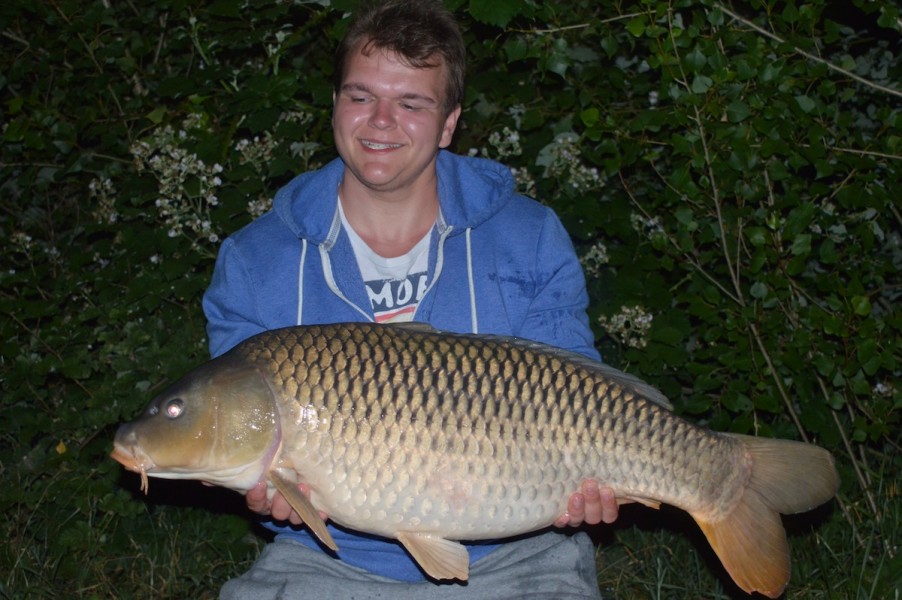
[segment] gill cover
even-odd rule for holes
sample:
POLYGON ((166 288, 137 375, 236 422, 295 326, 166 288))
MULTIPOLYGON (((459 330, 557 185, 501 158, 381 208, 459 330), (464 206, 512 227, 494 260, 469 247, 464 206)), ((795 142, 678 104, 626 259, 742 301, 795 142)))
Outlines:
POLYGON ((272 389, 256 368, 231 355, 225 355, 193 370, 152 400, 139 419, 121 426, 115 437, 113 457, 129 469, 155 477, 175 479, 196 479, 238 490, 248 490, 259 481, 269 466, 279 442, 280 434, 277 410, 272 389))

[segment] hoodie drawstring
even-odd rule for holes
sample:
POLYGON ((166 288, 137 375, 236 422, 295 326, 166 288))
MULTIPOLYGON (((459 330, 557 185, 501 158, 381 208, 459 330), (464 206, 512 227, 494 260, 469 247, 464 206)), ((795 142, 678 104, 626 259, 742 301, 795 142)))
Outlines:
POLYGON ((467 272, 469 288, 471 321, 472 333, 479 334, 478 326, 475 289, 473 276, 471 238, 471 228, 469 227, 465 230, 467 263, 467 272))
POLYGON ((304 289, 303 285, 304 281, 304 272, 307 249, 307 240, 302 238, 302 249, 299 263, 298 284, 298 293, 297 316, 297 325, 303 325, 303 299, 304 289))
MULTIPOLYGON (((479 334, 477 313, 476 294, 473 273, 473 264, 471 238, 471 228, 467 228, 465 232, 467 272, 470 306, 471 328, 474 334, 479 334)), ((324 277, 329 288, 348 304, 354 308, 364 316, 367 321, 373 321, 371 317, 345 297, 338 288, 333 276, 329 254, 324 244, 319 247, 324 273, 324 277)), ((297 325, 303 325, 304 273, 307 251, 307 240, 302 238, 302 248, 299 262, 298 281, 297 325)), ((443 245, 444 239, 450 232, 452 228, 448 227, 442 232, 439 242, 438 257, 435 272, 426 292, 428 293, 441 271, 443 254, 443 245)))

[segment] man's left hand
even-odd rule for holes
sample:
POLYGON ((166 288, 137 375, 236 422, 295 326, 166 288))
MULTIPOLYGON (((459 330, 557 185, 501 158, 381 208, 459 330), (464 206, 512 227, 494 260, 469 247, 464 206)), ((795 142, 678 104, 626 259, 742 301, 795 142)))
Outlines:
POLYGON ((618 501, 612 488, 599 486, 598 482, 594 480, 586 480, 582 482, 581 491, 572 494, 568 502, 567 512, 556 520, 554 525, 558 527, 572 526, 577 527, 584 523, 594 525, 603 522, 607 524, 613 523, 617 519, 619 511, 618 501))

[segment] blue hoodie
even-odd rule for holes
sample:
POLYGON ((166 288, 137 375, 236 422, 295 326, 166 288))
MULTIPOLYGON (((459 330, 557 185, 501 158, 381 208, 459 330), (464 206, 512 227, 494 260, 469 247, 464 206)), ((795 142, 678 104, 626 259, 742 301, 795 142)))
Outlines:
MULTIPOLYGON (((440 214, 430 242, 428 288, 413 317, 440 330, 519 336, 571 350, 598 360, 586 312, 588 301, 583 273, 566 231, 551 209, 514 192, 514 182, 509 169, 496 162, 440 151, 436 160, 440 214)), ((342 228, 337 209, 338 191, 345 164, 338 158, 319 170, 299 175, 276 193, 273 209, 225 240, 220 250, 211 283, 203 298, 211 354, 216 357, 250 336, 266 330, 293 325, 373 320, 373 311, 347 234, 342 228)), ((425 577, 400 544, 329 526, 342 560, 372 572, 401 581, 422 581, 425 577)), ((270 529, 315 549, 322 548, 306 530, 267 524, 270 529)), ((468 545, 472 562, 498 546, 487 544, 468 545)))

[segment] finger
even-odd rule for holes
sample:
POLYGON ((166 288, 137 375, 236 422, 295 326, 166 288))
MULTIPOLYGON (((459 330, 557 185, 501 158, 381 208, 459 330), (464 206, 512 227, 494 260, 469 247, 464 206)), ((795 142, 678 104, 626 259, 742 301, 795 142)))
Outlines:
POLYGON ((598 484, 595 480, 585 480, 582 485, 582 492, 584 499, 584 521, 589 524, 594 525, 601 522, 605 513, 605 507, 603 505, 598 484))
POLYGON ((247 505, 250 510, 259 514, 266 515, 270 514, 270 504, 267 498, 267 487, 265 482, 260 482, 253 488, 247 492, 245 496, 247 505))
POLYGON ((585 517, 585 499, 582 493, 573 493, 568 502, 568 512, 569 519, 567 525, 575 527, 581 525, 585 517))
POLYGON ((599 488, 600 505, 602 509, 600 520, 607 524, 611 524, 617 520, 619 513, 619 506, 618 501, 612 489, 608 487, 599 488))
POLYGON ((303 522, 285 498, 281 493, 276 492, 272 499, 272 503, 271 514, 273 519, 279 521, 288 521, 295 525, 299 525, 303 522))
POLYGON ((578 525, 578 519, 574 519, 573 514, 572 516, 573 511, 581 511, 581 500, 578 498, 579 494, 572 494, 568 500, 568 504, 566 512, 563 514, 555 521, 554 526, 559 527, 566 527, 571 526, 575 521, 578 525))
POLYGON ((569 526, 570 521, 570 517, 569 513, 565 513, 557 519, 554 523, 555 527, 561 528, 569 526))

